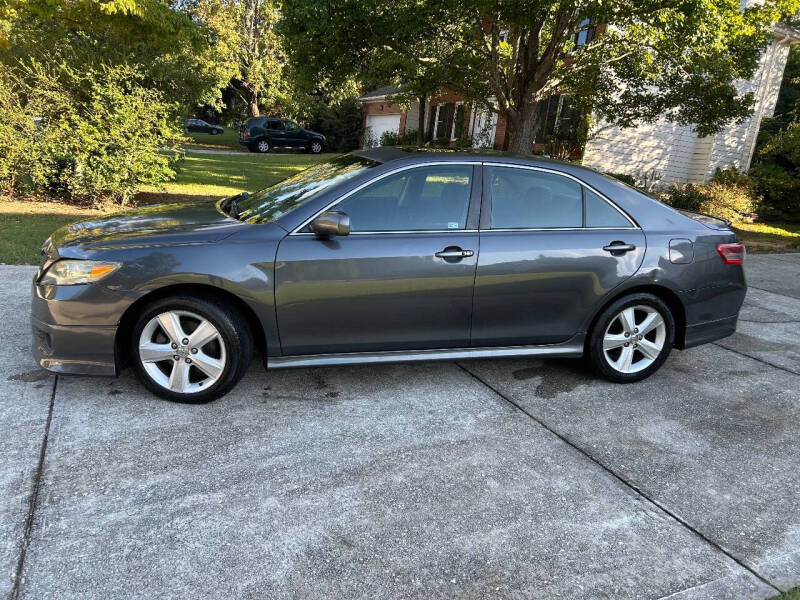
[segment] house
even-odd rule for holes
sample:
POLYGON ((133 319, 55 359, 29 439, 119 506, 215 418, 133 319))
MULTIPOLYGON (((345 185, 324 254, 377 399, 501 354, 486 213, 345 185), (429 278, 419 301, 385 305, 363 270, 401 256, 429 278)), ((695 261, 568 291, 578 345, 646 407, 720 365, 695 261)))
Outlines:
MULTIPOLYGON (((632 175, 641 182, 665 184, 708 181, 718 168, 749 169, 761 120, 773 115, 789 51, 792 45, 800 43, 800 31, 783 25, 773 27, 773 39, 761 58, 759 67, 751 79, 738 84, 742 92, 753 91, 757 102, 750 117, 711 136, 699 137, 691 126, 684 126, 664 120, 626 129, 597 124, 583 147, 569 148, 569 141, 575 137, 576 112, 566 95, 554 96, 540 104, 540 127, 532 151, 543 151, 548 148, 543 141, 554 137, 566 142, 566 155, 581 159, 584 165, 603 171, 632 175)), ((460 139, 467 139, 473 146, 503 150, 507 148, 506 122, 502 117, 467 103, 457 94, 443 90, 431 99, 425 110, 426 140, 453 145, 460 139)), ((418 130, 419 125, 419 104, 413 103, 405 110, 391 99, 402 90, 391 85, 362 95, 364 146, 379 145, 382 135, 387 132, 399 135, 418 130)), ((590 24, 583 24, 576 34, 576 44, 587 43, 596 33, 590 24)))

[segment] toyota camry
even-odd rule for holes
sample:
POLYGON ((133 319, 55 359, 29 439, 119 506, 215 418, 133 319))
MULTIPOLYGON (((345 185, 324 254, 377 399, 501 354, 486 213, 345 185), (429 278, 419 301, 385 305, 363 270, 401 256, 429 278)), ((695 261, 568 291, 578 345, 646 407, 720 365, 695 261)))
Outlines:
POLYGON ((215 201, 155 205, 62 227, 45 242, 32 291, 33 354, 42 367, 58 373, 113 376, 129 365, 148 389, 167 399, 192 402, 210 401, 230 391, 247 369, 255 351, 261 351, 266 369, 407 361, 507 357, 584 357, 597 374, 619 384, 638 381, 656 372, 674 348, 685 349, 733 334, 746 290, 743 268, 744 250, 726 221, 676 210, 616 180, 580 166, 537 158, 490 154, 428 153, 383 148, 346 155, 310 168, 261 191, 215 201))

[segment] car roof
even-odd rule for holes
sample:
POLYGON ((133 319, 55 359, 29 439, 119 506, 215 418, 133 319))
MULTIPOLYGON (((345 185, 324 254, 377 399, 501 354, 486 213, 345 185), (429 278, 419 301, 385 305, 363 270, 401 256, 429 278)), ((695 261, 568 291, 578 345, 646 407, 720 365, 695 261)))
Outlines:
POLYGON ((448 149, 424 148, 396 146, 387 146, 355 151, 351 154, 384 164, 394 162, 406 164, 424 163, 434 161, 473 161, 507 163, 538 167, 559 170, 567 172, 578 169, 597 174, 594 170, 571 163, 561 161, 541 156, 523 155, 506 152, 482 149, 478 150, 452 151, 448 149))

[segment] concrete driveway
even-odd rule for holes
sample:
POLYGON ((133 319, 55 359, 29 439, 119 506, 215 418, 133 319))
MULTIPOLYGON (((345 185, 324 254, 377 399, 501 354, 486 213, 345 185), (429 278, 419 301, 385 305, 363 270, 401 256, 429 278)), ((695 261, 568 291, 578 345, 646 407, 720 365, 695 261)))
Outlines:
POLYGON ((749 294, 737 335, 720 343, 673 354, 661 372, 643 383, 621 387, 592 378, 577 360, 522 360, 335 368, 264 373, 257 363, 230 396, 204 407, 170 404, 149 396, 127 372, 118 380, 56 377, 37 371, 29 355, 28 302, 31 267, 0 267, 0 446, 4 460, 0 472, 0 594, 14 598, 553 598, 766 598, 800 582, 800 254, 748 257, 749 294))

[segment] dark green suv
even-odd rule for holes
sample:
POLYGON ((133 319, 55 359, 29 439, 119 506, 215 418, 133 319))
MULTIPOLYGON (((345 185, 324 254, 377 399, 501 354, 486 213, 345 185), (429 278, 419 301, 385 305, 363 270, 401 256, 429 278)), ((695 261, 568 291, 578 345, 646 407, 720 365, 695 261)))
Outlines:
POLYGON ((320 153, 327 148, 327 142, 324 135, 307 130, 290 120, 266 117, 254 117, 247 120, 240 130, 239 142, 253 152, 267 153, 274 148, 300 148, 312 153, 320 153))

